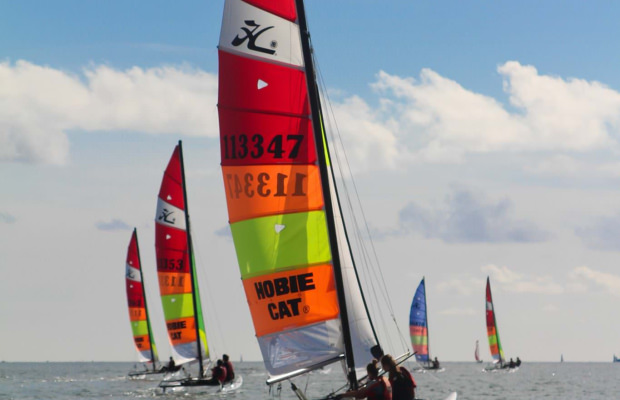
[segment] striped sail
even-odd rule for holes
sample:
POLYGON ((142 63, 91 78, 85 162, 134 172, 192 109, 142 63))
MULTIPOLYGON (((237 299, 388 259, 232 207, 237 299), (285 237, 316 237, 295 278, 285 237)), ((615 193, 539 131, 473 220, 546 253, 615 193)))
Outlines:
POLYGON ((425 288, 425 279, 423 278, 416 291, 411 305, 409 322, 410 330, 410 336, 415 356, 417 362, 429 362, 428 330, 426 301, 425 288))
POLYGON ((158 355, 151 329, 143 281, 136 228, 134 228, 128 248, 126 264, 125 280, 130 322, 132 330, 135 346, 138 353, 139 361, 153 363, 153 368, 158 360, 158 355))
POLYGON ((497 325, 491 293, 490 282, 489 278, 487 276, 486 297, 486 317, 487 331, 491 355, 494 361, 502 363, 505 359, 500 340, 497 325))
POLYGON ((202 369, 202 360, 208 357, 208 350, 194 262, 189 234, 189 219, 186 214, 187 208, 187 200, 185 196, 183 163, 181 141, 174 151, 164 174, 158 198, 155 231, 155 241, 158 275, 161 299, 174 361, 178 364, 199 360, 202 369))
POLYGON ((377 343, 364 305, 347 240, 343 221, 337 205, 327 211, 326 200, 337 201, 322 125, 313 123, 311 102, 308 85, 316 85, 313 79, 307 80, 297 9, 294 0, 271 1, 263 0, 226 0, 219 46, 219 111, 222 171, 228 207, 228 214, 243 284, 265 365, 272 378, 332 362, 343 355, 349 344, 356 367, 364 367, 373 357, 370 351, 377 343), (344 287, 351 340, 345 346, 337 288, 341 283, 344 287), (331 249, 337 246, 341 250, 334 255, 331 249))

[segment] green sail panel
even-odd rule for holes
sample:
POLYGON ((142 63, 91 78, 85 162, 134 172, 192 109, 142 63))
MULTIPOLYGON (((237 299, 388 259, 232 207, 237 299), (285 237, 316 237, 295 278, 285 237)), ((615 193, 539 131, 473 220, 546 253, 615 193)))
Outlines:
POLYGON ((241 273, 242 279, 246 279, 295 266, 320 264, 329 262, 331 258, 325 214, 322 210, 307 212, 277 215, 251 219, 231 224, 231 228, 241 273))

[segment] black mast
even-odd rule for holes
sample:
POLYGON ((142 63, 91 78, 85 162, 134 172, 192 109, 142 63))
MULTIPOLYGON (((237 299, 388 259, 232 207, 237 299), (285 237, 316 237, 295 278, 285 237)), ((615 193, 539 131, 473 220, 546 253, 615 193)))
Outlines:
POLYGON ((145 315, 146 313, 147 328, 150 344, 149 342, 150 348, 151 358, 153 366, 153 371, 156 372, 156 365, 153 346, 154 344, 148 311, 147 304, 144 281, 143 277, 141 260, 138 241, 137 234, 137 230, 134 226, 133 234, 135 238, 137 255, 140 266, 140 277, 142 289, 142 293, 144 301, 145 315))
POLYGON ((196 335, 197 339, 196 341, 198 354, 199 368, 199 378, 204 377, 204 371, 202 354, 199 319, 196 295, 196 288, 197 284, 194 279, 194 266, 193 249, 191 237, 191 233, 187 198, 186 185, 182 147, 182 142, 180 139, 178 143, 182 182, 183 194, 184 198, 185 214, 187 238, 188 256, 190 265, 192 296, 196 335))
POLYGON ((339 303, 345 350, 345 358, 348 372, 347 377, 350 387, 354 389, 358 387, 356 375, 346 301, 338 247, 332 200, 330 195, 329 178, 325 153, 327 145, 324 141, 318 91, 316 84, 314 67, 312 58, 309 34, 307 26, 303 0, 296 0, 296 4, 306 76, 311 112, 315 143, 317 151, 325 207, 325 211, 336 284, 337 295, 339 303))

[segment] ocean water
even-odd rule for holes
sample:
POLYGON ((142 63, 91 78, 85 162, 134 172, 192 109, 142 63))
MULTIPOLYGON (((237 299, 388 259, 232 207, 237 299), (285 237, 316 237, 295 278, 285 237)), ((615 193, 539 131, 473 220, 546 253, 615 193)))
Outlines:
MULTIPOLYGON (((200 399, 221 397, 233 400, 297 399, 290 388, 290 383, 283 382, 281 388, 274 387, 271 394, 265 383, 266 373, 261 362, 235 363, 236 372, 244 377, 243 387, 237 392, 224 395, 180 391, 163 393, 157 386, 158 381, 128 380, 125 375, 133 369, 134 363, 85 362, 81 363, 0 363, 0 399, 30 400, 121 399, 155 398, 164 399, 200 399)), ((620 399, 620 363, 524 363, 518 370, 510 372, 482 372, 482 364, 444 362, 445 372, 413 373, 418 386, 416 397, 431 400, 442 400, 452 391, 458 392, 458 399, 591 399, 620 399)), ((295 384, 306 391, 310 399, 316 399, 328 392, 339 388, 344 381, 339 365, 333 365, 328 373, 316 373, 294 379, 295 384)))

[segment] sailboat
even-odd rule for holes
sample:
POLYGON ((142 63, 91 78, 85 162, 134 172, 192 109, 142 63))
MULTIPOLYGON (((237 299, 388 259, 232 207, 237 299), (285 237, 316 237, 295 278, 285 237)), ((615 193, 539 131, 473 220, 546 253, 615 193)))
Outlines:
MULTIPOLYGON (((381 357, 383 353, 365 303, 355 267, 339 202, 316 81, 303 3, 299 0, 268 1, 264 0, 226 0, 219 44, 219 84, 218 105, 222 170, 230 225, 242 280, 263 360, 269 375, 266 384, 271 385, 303 375, 336 362, 343 362, 348 388, 357 388, 365 374, 364 368, 372 359, 381 357)), ((304 392, 292 383, 293 392, 301 399, 305 398, 304 392)))
POLYGON ((152 368, 146 368, 143 370, 136 369, 128 374, 129 378, 134 379, 142 379, 149 375, 162 373, 157 365, 158 357, 150 322, 143 280, 137 234, 137 230, 134 228, 128 248, 126 262, 125 273, 126 289, 130 322, 132 330, 134 342, 140 363, 150 364, 152 368))
POLYGON ((613 358, 613 362, 616 363, 616 362, 620 362, 620 358, 618 358, 614 353, 613 358))
POLYGON ((509 368, 514 368, 520 366, 520 361, 517 357, 518 366, 513 362, 507 363, 504 354, 500 339, 494 307, 492 299, 490 281, 489 277, 487 277, 486 294, 486 321, 488 338, 491 354, 493 359, 493 363, 494 364, 484 369, 491 370, 509 368))
POLYGON ((165 171, 158 197, 155 231, 155 242, 160 293, 168 334, 172 349, 172 357, 175 367, 184 366, 189 363, 198 363, 198 376, 179 376, 175 373, 161 381, 159 385, 162 389, 170 388, 202 386, 215 386, 222 390, 234 390, 241 386, 242 382, 241 376, 223 387, 206 377, 204 363, 210 361, 195 264, 190 225, 183 157, 182 144, 179 140, 165 171))
POLYGON ((415 356, 417 362, 422 368, 428 370, 440 370, 439 362, 433 361, 430 355, 430 350, 428 328, 428 320, 425 283, 424 276, 418 286, 412 301, 410 312, 409 323, 411 340, 415 356))
POLYGON ((481 363, 484 361, 480 358, 479 353, 479 341, 477 340, 476 339, 475 346, 474 356, 477 363, 481 363))

